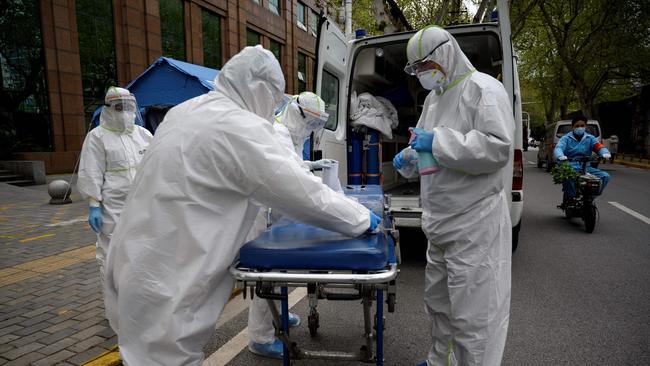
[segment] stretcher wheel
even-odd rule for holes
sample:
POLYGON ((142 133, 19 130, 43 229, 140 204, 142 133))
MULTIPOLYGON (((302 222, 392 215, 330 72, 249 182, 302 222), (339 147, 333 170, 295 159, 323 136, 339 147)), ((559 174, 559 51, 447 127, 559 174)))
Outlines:
POLYGON ((317 313, 313 313, 315 314, 310 314, 308 317, 308 325, 311 338, 312 337, 316 337, 317 333, 317 329, 319 328, 319 314, 317 313))
POLYGON ((387 301, 386 299, 388 312, 393 313, 395 310, 396 299, 396 295, 394 294, 388 294, 387 301))

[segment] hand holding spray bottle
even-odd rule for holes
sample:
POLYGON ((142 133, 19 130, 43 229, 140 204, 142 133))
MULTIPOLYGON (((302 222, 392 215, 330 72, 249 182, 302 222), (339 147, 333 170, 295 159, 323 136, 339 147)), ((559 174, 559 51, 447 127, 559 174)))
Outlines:
MULTIPOLYGON (((418 162, 417 162, 419 174, 422 175, 426 175, 435 173, 440 170, 438 161, 435 159, 430 151, 417 151, 418 157, 418 162)), ((419 133, 426 132, 422 129, 418 128, 408 128, 411 134, 410 138, 409 143, 415 139, 419 133)))

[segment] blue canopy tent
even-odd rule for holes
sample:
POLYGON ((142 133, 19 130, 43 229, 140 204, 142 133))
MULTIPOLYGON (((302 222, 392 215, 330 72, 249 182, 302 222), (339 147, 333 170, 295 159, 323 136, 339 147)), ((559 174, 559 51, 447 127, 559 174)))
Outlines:
MULTIPOLYGON (((167 111, 172 107, 194 97, 201 95, 214 89, 214 80, 220 71, 202 66, 180 61, 166 57, 161 57, 125 87, 135 95, 143 120, 138 123, 149 129, 153 133, 164 117, 167 111)), ((99 124, 100 107, 93 114, 92 122, 93 128, 99 124)))

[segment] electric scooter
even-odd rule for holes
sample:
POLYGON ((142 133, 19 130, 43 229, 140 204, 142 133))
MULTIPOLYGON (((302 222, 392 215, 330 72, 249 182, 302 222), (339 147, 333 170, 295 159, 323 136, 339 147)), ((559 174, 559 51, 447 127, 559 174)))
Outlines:
POLYGON ((593 233, 599 214, 594 200, 596 196, 600 195, 602 188, 602 181, 597 177, 587 172, 588 163, 592 161, 592 156, 580 157, 567 160, 581 163, 581 168, 580 175, 575 180, 577 195, 571 198, 564 196, 562 204, 557 207, 563 210, 566 218, 579 217, 584 221, 586 233, 593 233))

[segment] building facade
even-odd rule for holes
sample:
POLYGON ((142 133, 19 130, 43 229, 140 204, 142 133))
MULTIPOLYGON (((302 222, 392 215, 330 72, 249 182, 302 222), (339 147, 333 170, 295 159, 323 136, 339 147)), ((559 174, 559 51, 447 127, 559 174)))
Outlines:
POLYGON ((71 172, 75 167, 93 111, 102 103, 105 90, 112 85, 123 86, 139 75, 158 57, 163 56, 218 69, 231 57, 248 45, 260 44, 272 51, 281 64, 286 79, 286 93, 290 94, 312 89, 316 39, 319 11, 318 0, 76 0, 9 0, 8 13, 0 18, 0 26, 3 36, 0 55, 2 82, 0 113, 0 135, 4 158, 44 161, 47 173, 71 172))

